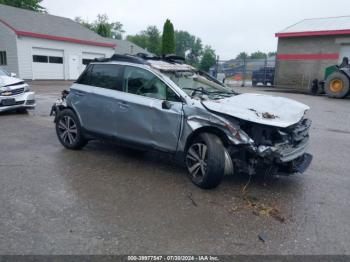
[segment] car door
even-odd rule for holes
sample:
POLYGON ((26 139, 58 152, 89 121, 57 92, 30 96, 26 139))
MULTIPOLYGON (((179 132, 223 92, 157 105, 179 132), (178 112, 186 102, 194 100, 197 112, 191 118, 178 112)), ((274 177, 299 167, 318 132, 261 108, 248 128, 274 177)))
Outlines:
POLYGON ((124 91, 120 97, 119 107, 124 113, 115 118, 118 135, 123 139, 138 144, 142 144, 166 151, 176 151, 182 118, 182 103, 177 96, 164 82, 151 72, 142 68, 131 66, 125 66, 123 77, 123 89, 124 91), (166 102, 167 106, 164 106, 166 102))
POLYGON ((68 104, 74 109, 78 117, 83 128, 89 130, 94 126, 94 119, 90 117, 93 112, 95 108, 93 102, 93 91, 94 87, 90 83, 92 66, 89 66, 82 74, 76 82, 72 85, 70 89, 70 93, 67 99, 68 104))
POLYGON ((93 118, 93 125, 89 127, 90 131, 103 135, 115 137, 118 137, 116 120, 123 111, 119 107, 120 102, 119 97, 122 92, 122 81, 121 79, 123 67, 116 64, 93 64, 92 67, 90 84, 94 87, 92 91, 93 101, 91 101, 93 109, 89 112, 91 120, 93 118))

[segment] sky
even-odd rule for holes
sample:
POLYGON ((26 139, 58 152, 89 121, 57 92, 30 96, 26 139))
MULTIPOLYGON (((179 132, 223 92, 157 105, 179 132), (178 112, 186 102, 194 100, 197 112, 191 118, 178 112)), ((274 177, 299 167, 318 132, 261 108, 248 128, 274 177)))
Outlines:
POLYGON ((212 46, 221 59, 235 58, 237 54, 243 51, 251 53, 259 50, 263 52, 276 51, 277 47, 277 40, 274 34, 295 23, 307 18, 328 17, 350 15, 350 0, 344 0, 214 0, 100 0, 96 1, 86 0, 45 0, 40 4, 47 8, 50 14, 67 17, 73 19, 78 16, 93 22, 98 14, 107 14, 111 21, 121 21, 127 34, 135 34, 147 28, 148 25, 155 25, 161 30, 166 19, 170 18, 176 30, 185 30, 202 39, 203 44, 212 46))

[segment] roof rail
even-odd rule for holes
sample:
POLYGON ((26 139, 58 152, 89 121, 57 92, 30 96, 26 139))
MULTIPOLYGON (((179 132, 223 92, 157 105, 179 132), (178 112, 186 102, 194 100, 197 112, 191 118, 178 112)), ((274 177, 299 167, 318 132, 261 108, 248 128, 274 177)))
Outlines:
POLYGON ((96 58, 95 57, 94 62, 105 62, 114 61, 129 62, 139 64, 146 64, 145 60, 139 57, 134 56, 126 54, 125 55, 115 54, 108 58, 96 58))

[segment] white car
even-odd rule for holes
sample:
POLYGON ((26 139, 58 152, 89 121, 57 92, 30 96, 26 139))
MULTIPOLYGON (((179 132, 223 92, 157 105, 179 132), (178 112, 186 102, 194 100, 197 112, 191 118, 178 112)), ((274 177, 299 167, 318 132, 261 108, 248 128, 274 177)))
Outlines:
POLYGON ((29 85, 21 79, 14 77, 16 76, 13 72, 11 74, 0 68, 0 112, 13 110, 24 111, 28 109, 34 109, 36 104, 35 99, 35 93, 30 91, 29 85))

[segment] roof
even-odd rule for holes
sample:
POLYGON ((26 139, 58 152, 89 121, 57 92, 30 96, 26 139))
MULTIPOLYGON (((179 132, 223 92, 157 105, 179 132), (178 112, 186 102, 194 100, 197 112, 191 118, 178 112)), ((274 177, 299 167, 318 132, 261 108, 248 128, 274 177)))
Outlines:
POLYGON ((148 55, 153 55, 152 53, 143 48, 127 40, 112 39, 108 39, 109 42, 112 42, 116 44, 115 53, 118 54, 127 54, 134 55, 138 53, 144 53, 148 55))
POLYGON ((311 36, 334 35, 345 35, 350 34, 350 16, 341 16, 339 17, 332 17, 322 18, 306 19, 299 22, 286 28, 280 32, 276 33, 276 37, 290 37, 311 36))
POLYGON ((41 13, 0 4, 0 22, 11 29, 19 36, 24 36, 54 40, 59 41, 71 42, 81 44, 110 47, 115 47, 115 44, 108 41, 94 32, 88 29, 76 22, 68 18, 51 15, 45 13, 41 13))

